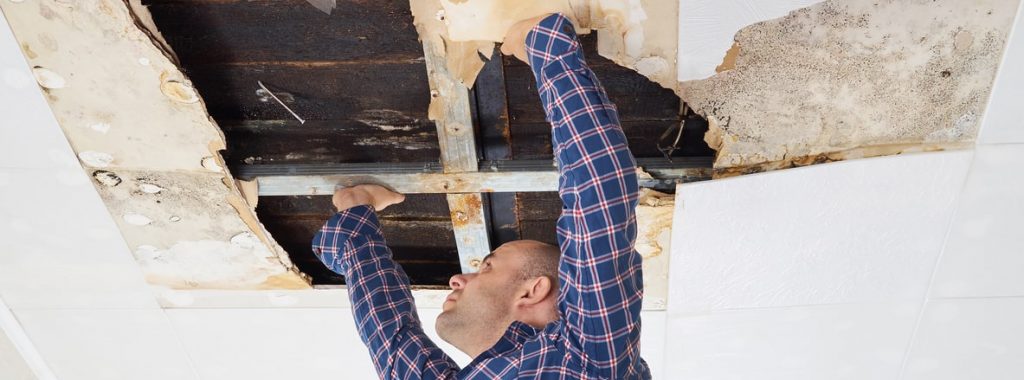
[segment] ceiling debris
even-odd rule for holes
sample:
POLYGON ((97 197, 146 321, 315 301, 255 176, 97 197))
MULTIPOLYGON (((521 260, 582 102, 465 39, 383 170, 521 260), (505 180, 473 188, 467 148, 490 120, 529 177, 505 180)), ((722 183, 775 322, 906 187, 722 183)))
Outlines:
POLYGON ((151 283, 177 288, 308 288, 308 283, 293 267, 287 256, 267 234, 225 168, 218 152, 226 147, 222 133, 211 120, 199 95, 179 68, 144 7, 138 1, 86 0, 78 1, 0 2, 0 6, 36 74, 55 116, 112 215, 151 283))
MULTIPOLYGON (((457 40, 450 38, 448 28, 444 25, 449 22, 440 0, 411 0, 410 4, 417 32, 426 49, 431 49, 426 54, 445 59, 450 76, 459 79, 461 85, 471 88, 487 60, 491 59, 495 44, 490 40, 486 40, 481 38, 457 40)), ((437 120, 436 111, 442 108, 439 104, 445 96, 437 92, 431 91, 430 120, 437 120)))
POLYGON ((705 139, 718 153, 715 168, 720 176, 860 157, 926 150, 954 149, 974 141, 1018 2, 995 0, 964 2, 955 0, 882 2, 870 0, 827 1, 795 12, 782 18, 755 24, 741 30, 735 39, 739 48, 733 64, 726 58, 723 71, 709 79, 681 82, 679 92, 690 107, 708 119, 711 128, 705 139))
POLYGON ((637 231, 636 249, 643 259, 644 299, 644 310, 665 309, 668 295, 668 272, 671 248, 671 233, 674 209, 674 203, 675 195, 662 193, 646 188, 641 190, 638 205, 636 209, 637 231))
POLYGON ((483 57, 490 57, 494 42, 502 42, 508 29, 518 21, 551 13, 561 13, 573 20, 578 32, 587 34, 593 29, 600 29, 599 53, 624 66, 644 69, 641 73, 658 81, 668 88, 674 88, 675 31, 673 26, 678 22, 677 3, 669 1, 642 0, 561 0, 557 1, 537 0, 432 0, 428 1, 413 1, 413 12, 422 39, 426 30, 431 35, 439 35, 451 45, 447 47, 449 70, 458 75, 467 86, 472 85, 484 62, 475 54, 478 50, 483 57), (648 19, 647 7, 662 13, 653 18, 648 19), (665 33, 664 25, 672 26, 670 35, 665 33))
MULTIPOLYGON (((679 35, 677 31, 679 25, 680 1, 648 0, 634 0, 629 2, 619 2, 624 5, 629 3, 630 9, 628 13, 633 20, 625 26, 605 25, 594 25, 598 28, 598 53, 618 64, 632 69, 662 86, 673 90, 677 88, 677 56, 679 35)), ((609 1, 601 1, 606 5, 609 1)))

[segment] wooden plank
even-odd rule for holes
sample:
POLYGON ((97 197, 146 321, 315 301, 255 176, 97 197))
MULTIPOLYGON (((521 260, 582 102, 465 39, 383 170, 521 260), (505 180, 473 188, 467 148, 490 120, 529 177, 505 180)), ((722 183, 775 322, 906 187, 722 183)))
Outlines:
POLYGON ((444 54, 444 45, 438 45, 433 38, 424 38, 423 46, 431 97, 436 98, 431 105, 430 117, 435 121, 441 149, 441 160, 447 173, 454 173, 476 171, 478 158, 474 134, 471 107, 468 88, 462 85, 448 70, 444 54))
MULTIPOLYGON (((553 159, 551 143, 551 125, 545 121, 538 123, 519 123, 511 128, 513 155, 518 160, 553 159)), ((634 156, 640 158, 664 157, 658 149, 659 141, 663 133, 670 128, 679 124, 678 120, 642 120, 640 121, 622 121, 622 127, 629 143, 630 149, 634 156)), ((677 149, 674 153, 673 157, 713 157, 715 153, 704 140, 704 134, 708 129, 706 120, 698 118, 689 119, 677 149)), ((660 142, 664 146, 670 146, 675 138, 674 131, 671 136, 660 142)))
POLYGON ((186 67, 193 64, 221 62, 282 61, 367 61, 408 60, 423 57, 407 1, 403 0, 360 1, 354 0, 338 0, 338 9, 329 17, 303 1, 191 1, 146 1, 155 22, 168 42, 186 67))
POLYGON ((227 64, 186 66, 187 73, 202 97, 211 115, 217 120, 280 120, 293 119, 289 113, 260 91, 256 81, 260 80, 305 120, 357 120, 368 112, 390 112, 414 119, 426 119, 430 93, 422 62, 356 65, 293 66, 278 64, 231 65, 227 64))
POLYGON ((470 273, 478 271, 482 259, 491 251, 488 229, 486 224, 485 215, 486 210, 480 193, 472 193, 470 194, 448 194, 447 196, 455 238, 458 249, 462 273, 470 273))
MULTIPOLYGON (((436 123, 444 174, 452 175, 470 175, 478 170, 478 156, 469 90, 460 81, 457 73, 449 71, 443 27, 439 27, 436 20, 421 18, 435 16, 419 13, 418 23, 432 23, 435 27, 420 27, 420 31, 432 100, 428 117, 436 123)), ((475 272, 479 267, 480 260, 491 251, 485 209, 480 189, 471 194, 448 194, 447 198, 463 273, 475 272)), ((437 0, 412 0, 411 6, 416 9, 437 8, 437 0)), ((455 185, 446 179, 440 188, 448 188, 455 185)))
POLYGON ((249 121, 223 121, 219 123, 225 133, 227 144, 225 159, 229 165, 254 164, 290 164, 356 162, 423 162, 436 161, 439 154, 439 148, 434 124, 426 119, 389 120, 364 118, 363 120, 311 121, 301 125, 295 120, 249 121))
MULTIPOLYGON (((592 67, 598 79, 604 86, 611 101, 616 104, 621 121, 650 120, 679 120, 680 99, 671 91, 662 87, 630 69, 615 65, 592 67)), ((536 80, 531 69, 526 66, 508 66, 505 71, 508 96, 509 115, 513 129, 520 123, 542 123, 546 121, 536 87, 536 80)))

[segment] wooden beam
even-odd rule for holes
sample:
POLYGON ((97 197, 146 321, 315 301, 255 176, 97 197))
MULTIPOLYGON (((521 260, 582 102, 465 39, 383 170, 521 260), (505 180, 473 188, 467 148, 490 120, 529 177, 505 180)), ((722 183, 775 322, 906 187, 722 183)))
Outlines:
POLYGON ((441 153, 441 161, 446 173, 476 172, 478 160, 468 88, 460 83, 449 71, 444 53, 445 47, 441 39, 423 38, 424 54, 432 100, 430 107, 430 117, 436 124, 441 153))
MULTIPOLYGON (((449 72, 444 27, 419 28, 423 46, 426 68, 432 97, 429 113, 430 119, 435 121, 444 173, 461 175, 477 172, 479 159, 473 127, 472 111, 468 88, 462 84, 455 73, 449 72)), ((452 219, 452 223, 463 273, 475 272, 478 268, 480 260, 490 252, 490 244, 483 198, 480 192, 465 194, 449 194, 447 198, 452 219)), ((437 0, 412 0, 414 9, 418 9, 417 2, 437 3, 437 0)), ((455 182, 441 182, 442 187, 458 186, 455 182)), ((426 20, 416 20, 421 23, 426 20)))

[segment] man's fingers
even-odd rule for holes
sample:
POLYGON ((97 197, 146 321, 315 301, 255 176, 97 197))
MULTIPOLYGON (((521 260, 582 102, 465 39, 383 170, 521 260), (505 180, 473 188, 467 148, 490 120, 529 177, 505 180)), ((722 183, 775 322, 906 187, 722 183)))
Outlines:
POLYGON ((395 193, 393 192, 379 202, 375 207, 376 211, 381 211, 390 206, 395 204, 402 203, 405 199, 405 194, 395 193))

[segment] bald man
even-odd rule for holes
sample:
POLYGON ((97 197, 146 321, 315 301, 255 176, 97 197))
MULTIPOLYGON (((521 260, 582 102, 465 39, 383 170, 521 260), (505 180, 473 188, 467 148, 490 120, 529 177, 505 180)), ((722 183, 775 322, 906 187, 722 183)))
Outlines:
POLYGON ((358 330, 382 379, 650 379, 650 374, 639 347, 642 288, 641 258, 634 250, 636 231, 634 212, 639 194, 635 166, 614 107, 592 71, 587 67, 574 29, 568 19, 558 14, 522 21, 510 30, 501 51, 526 61, 533 70, 547 118, 552 125, 552 144, 560 175, 558 191, 564 207, 557 224, 559 247, 528 240, 508 242, 485 257, 477 273, 454 275, 450 280, 451 291, 435 324, 440 337, 475 359, 466 368, 460 368, 424 334, 412 297, 407 275, 391 258, 374 211, 402 201, 405 197, 379 186, 365 185, 338 190, 333 199, 338 211, 313 239, 313 250, 329 269, 345 276, 358 330))

